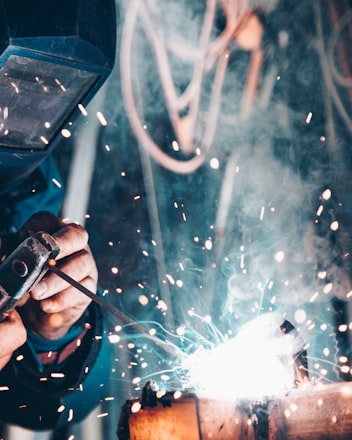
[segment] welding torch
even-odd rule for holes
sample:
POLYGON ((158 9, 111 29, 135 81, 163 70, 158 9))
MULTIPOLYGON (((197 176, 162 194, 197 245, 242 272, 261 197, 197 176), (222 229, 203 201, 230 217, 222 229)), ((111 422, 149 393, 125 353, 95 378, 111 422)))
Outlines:
POLYGON ((145 335, 166 352, 174 357, 179 358, 181 354, 176 352, 176 347, 170 345, 165 341, 156 336, 151 334, 142 326, 123 313, 107 301, 91 291, 58 268, 56 258, 59 252, 59 249, 53 237, 48 233, 40 231, 29 237, 19 244, 15 250, 0 264, 0 322, 5 321, 11 312, 29 291, 35 287, 48 271, 51 271, 81 292, 87 296, 93 301, 123 322, 133 328, 139 333, 145 335))

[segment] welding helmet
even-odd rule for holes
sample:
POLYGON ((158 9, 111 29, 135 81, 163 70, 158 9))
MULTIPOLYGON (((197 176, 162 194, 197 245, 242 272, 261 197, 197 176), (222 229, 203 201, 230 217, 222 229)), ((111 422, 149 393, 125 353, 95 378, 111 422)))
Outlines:
POLYGON ((62 138, 62 133, 71 128, 72 121, 79 113, 79 103, 84 107, 96 93, 111 72, 114 63, 116 42, 116 21, 115 0, 0 0, 0 195, 30 174, 52 151, 62 138))

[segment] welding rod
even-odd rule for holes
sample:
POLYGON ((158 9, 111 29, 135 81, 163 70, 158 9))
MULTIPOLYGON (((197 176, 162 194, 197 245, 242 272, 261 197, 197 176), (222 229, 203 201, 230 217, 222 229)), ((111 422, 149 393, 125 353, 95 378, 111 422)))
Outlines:
POLYGON ((87 296, 95 302, 100 306, 112 314, 126 324, 131 326, 138 332, 145 335, 154 342, 157 346, 161 348, 166 352, 177 358, 181 356, 177 352, 176 347, 170 345, 158 337, 149 333, 144 327, 137 323, 119 310, 107 301, 103 299, 99 296, 95 294, 91 291, 58 268, 55 260, 49 260, 49 269, 58 276, 87 296))

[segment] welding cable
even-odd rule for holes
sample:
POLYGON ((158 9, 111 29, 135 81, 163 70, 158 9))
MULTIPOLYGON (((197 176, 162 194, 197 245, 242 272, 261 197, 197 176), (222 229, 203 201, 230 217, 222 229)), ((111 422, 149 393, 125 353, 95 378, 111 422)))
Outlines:
POLYGON ((48 262, 49 270, 51 271, 71 285, 87 296, 93 301, 113 315, 126 324, 130 326, 140 333, 145 335, 154 342, 157 346, 161 348, 166 352, 174 357, 179 358, 184 355, 182 353, 178 353, 176 347, 169 344, 158 337, 149 333, 145 328, 137 323, 119 310, 107 301, 102 298, 91 291, 68 275, 57 267, 55 260, 51 259, 48 262))

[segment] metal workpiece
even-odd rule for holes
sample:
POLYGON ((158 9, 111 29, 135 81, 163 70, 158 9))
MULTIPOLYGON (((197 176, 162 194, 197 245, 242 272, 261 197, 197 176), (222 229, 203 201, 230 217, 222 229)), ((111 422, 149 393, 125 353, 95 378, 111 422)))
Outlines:
POLYGON ((176 391, 154 394, 154 399, 148 398, 149 405, 143 405, 143 399, 133 399, 126 402, 121 415, 117 433, 119 440, 198 440, 210 438, 221 440, 320 440, 348 440, 352 438, 352 383, 335 383, 326 385, 317 384, 298 389, 294 389, 284 396, 272 397, 265 402, 242 401, 206 398, 198 396, 194 393, 176 391))

